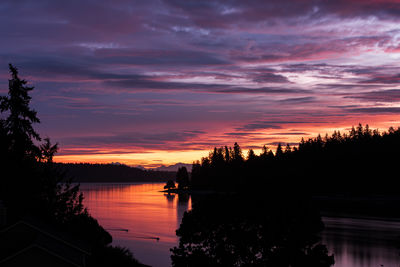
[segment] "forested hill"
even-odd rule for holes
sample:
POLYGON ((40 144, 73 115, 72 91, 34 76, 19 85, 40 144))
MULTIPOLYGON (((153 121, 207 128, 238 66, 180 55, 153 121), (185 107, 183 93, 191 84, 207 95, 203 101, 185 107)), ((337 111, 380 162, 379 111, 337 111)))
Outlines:
POLYGON ((126 165, 102 164, 76 163, 57 163, 61 170, 65 170, 67 177, 72 177, 75 182, 165 182, 171 179, 175 179, 176 172, 159 171, 143 170, 138 168, 130 167, 126 165))
POLYGON ((308 192, 314 195, 323 195, 328 193, 353 195, 358 194, 400 194, 398 185, 399 177, 398 167, 400 160, 400 126, 397 130, 391 127, 386 131, 371 130, 368 125, 364 128, 361 124, 353 128, 346 135, 336 131, 330 136, 311 138, 307 140, 302 140, 296 148, 288 145, 284 149, 280 144, 275 153, 264 146, 261 155, 256 155, 253 150, 249 150, 247 158, 244 157, 241 149, 236 142, 233 148, 225 147, 215 148, 209 155, 193 165, 191 180, 191 187, 224 190, 238 190, 242 191, 247 188, 252 192, 257 189, 270 193, 308 192))

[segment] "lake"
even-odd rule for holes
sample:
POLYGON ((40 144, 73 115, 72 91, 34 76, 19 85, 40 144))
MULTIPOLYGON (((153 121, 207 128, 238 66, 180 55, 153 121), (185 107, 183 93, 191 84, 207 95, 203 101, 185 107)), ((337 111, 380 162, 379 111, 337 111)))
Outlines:
POLYGON ((171 266, 170 255, 169 249, 177 245, 178 241, 174 231, 179 227, 184 212, 191 208, 191 203, 190 199, 179 199, 178 195, 170 195, 162 193, 164 183, 134 184, 114 184, 82 183, 81 188, 85 198, 84 202, 92 216, 96 218, 102 226, 112 234, 113 238, 113 244, 127 247, 133 252, 135 257, 143 263, 153 266, 171 266), (128 232, 122 230, 128 228, 128 232))
MULTIPOLYGON (((113 244, 127 247, 133 252, 135 257, 143 263, 156 267, 171 266, 169 249, 177 245, 178 241, 174 231, 179 227, 184 212, 191 209, 191 201, 190 197, 179 198, 178 195, 168 195, 159 191, 163 190, 164 183, 128 184, 113 184, 85 183, 80 185, 85 197, 84 202, 89 211, 105 229, 109 230, 113 237, 113 244)), ((323 243, 327 245, 330 253, 334 253, 336 262, 335 267, 395 267, 400 266, 399 250, 397 246, 397 240, 400 240, 400 222, 387 219, 367 218, 350 219, 350 218, 323 217, 326 228, 322 236, 323 243)))

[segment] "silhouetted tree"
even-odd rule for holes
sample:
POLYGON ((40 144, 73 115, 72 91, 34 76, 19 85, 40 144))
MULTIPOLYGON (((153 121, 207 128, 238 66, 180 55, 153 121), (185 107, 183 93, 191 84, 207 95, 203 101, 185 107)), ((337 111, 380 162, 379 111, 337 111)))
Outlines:
POLYGON ((176 177, 176 181, 178 184, 178 189, 184 189, 188 187, 189 185, 189 175, 187 171, 186 167, 180 167, 177 172, 176 177))
POLYGON ((72 183, 71 179, 66 179, 65 173, 57 168, 57 165, 53 163, 53 158, 58 149, 58 144, 51 144, 50 139, 46 138, 44 143, 37 147, 36 143, 42 140, 39 135, 33 128, 33 124, 40 122, 35 111, 29 107, 31 98, 28 93, 34 88, 26 85, 26 81, 19 78, 17 69, 10 64, 11 79, 9 81, 9 95, 0 97, 0 110, 5 119, 0 119, 0 160, 1 169, 0 184, 0 197, 7 205, 10 217, 15 220, 26 215, 36 217, 47 222, 58 228, 65 230, 71 235, 83 240, 95 248, 104 247, 112 241, 111 235, 101 227, 95 219, 91 217, 83 205, 83 195, 79 191, 79 185, 72 183))
POLYGON ((185 214, 177 234, 180 238, 179 245, 172 249, 172 266, 249 266, 310 267, 328 267, 333 265, 334 261, 333 256, 329 256, 326 247, 319 243, 319 233, 323 227, 319 214, 306 203, 298 199, 267 199, 263 196, 259 198, 254 195, 238 195, 214 196, 194 204, 193 209, 185 214))
POLYGON ((224 150, 225 162, 228 163, 231 161, 231 156, 232 152, 231 151, 231 147, 230 149, 226 146, 225 145, 224 150))
POLYGON ((57 153, 58 149, 58 143, 52 145, 50 139, 48 138, 46 138, 44 139, 45 143, 40 146, 41 156, 41 160, 45 161, 43 162, 51 163, 53 162, 53 158, 56 153, 57 153))
POLYGON ((263 145, 262 150, 260 156, 261 159, 264 160, 265 160, 268 154, 268 147, 265 145, 263 145))
POLYGON ((237 163, 243 162, 243 156, 242 151, 239 145, 237 144, 239 143, 235 143, 233 149, 233 154, 232 159, 237 163))
POLYGON ((288 154, 292 152, 292 147, 291 149, 290 144, 287 144, 286 148, 285 149, 285 154, 288 154))
POLYGON ((2 123, 9 139, 9 147, 8 149, 9 155, 13 157, 13 160, 21 160, 26 157, 37 158, 40 154, 39 148, 34 144, 34 140, 40 141, 41 139, 38 133, 33 128, 32 124, 41 122, 40 121, 37 116, 37 112, 29 107, 30 99, 29 92, 35 88, 26 85, 27 81, 19 78, 17 69, 9 63, 10 72, 12 77, 9 81, 9 89, 8 96, 0 96, 0 112, 7 112, 8 116, 4 122, 2 123))
MULTIPOLYGON (((4 163, 7 162, 8 155, 9 143, 10 143, 8 139, 7 131, 5 128, 5 122, 4 120, 0 118, 0 162, 4 163)), ((0 191, 1 193, 1 189, 0 191)), ((3 171, 4 173, 4 170, 3 171)))
POLYGON ((255 154, 253 149, 249 149, 247 159, 247 161, 255 161, 257 157, 255 154))
POLYGON ((9 81, 9 88, 8 97, 4 96, 0 97, 0 104, 1 112, 7 116, 5 120, 2 120, 0 134, 4 135, 7 144, 2 143, 2 153, 6 153, 7 157, 2 168, 4 176, 2 178, 3 186, 7 189, 4 194, 9 206, 14 207, 20 211, 24 210, 28 212, 38 212, 55 218, 72 216, 68 213, 77 214, 83 212, 82 201, 83 197, 79 195, 79 186, 71 186, 70 182, 65 183, 64 175, 56 171, 52 163, 53 156, 57 151, 58 145, 51 145, 50 139, 46 138, 44 143, 39 147, 35 145, 34 141, 40 141, 41 139, 38 133, 33 129, 33 124, 40 122, 35 111, 31 109, 29 105, 31 98, 28 93, 35 88, 27 86, 27 81, 19 78, 17 69, 10 64, 11 79, 9 81))
POLYGON ((9 66, 11 75, 9 82, 9 87, 8 96, 0 96, 0 110, 3 117, 0 124, 1 129, 0 134, 4 136, 1 141, 1 158, 3 159, 0 163, 2 172, 2 176, 0 182, 0 192, 8 206, 17 206, 21 209, 28 210, 34 206, 33 199, 37 199, 40 191, 40 186, 34 178, 38 177, 37 161, 40 156, 40 150, 34 143, 34 141, 40 141, 40 137, 33 128, 32 124, 39 122, 35 111, 30 108, 29 105, 31 98, 28 93, 34 88, 26 85, 26 81, 19 78, 17 69, 10 64, 9 66))
POLYGON ((164 185, 164 189, 173 189, 177 186, 175 186, 175 182, 172 180, 168 180, 165 186, 164 185))
MULTIPOLYGON (((323 138, 319 134, 316 138, 302 139, 297 148, 287 145, 284 152, 281 145, 279 143, 275 155, 265 146, 259 156, 251 154, 245 161, 241 155, 241 150, 237 142, 232 150, 229 150, 229 157, 224 154, 224 162, 222 163, 220 149, 216 148, 211 152, 210 156, 202 159, 202 164, 197 165, 196 174, 191 185, 195 187, 201 184, 201 188, 211 188, 216 190, 229 191, 243 190, 246 188, 262 188, 272 193, 297 189, 307 193, 321 194, 326 193, 365 193, 369 192, 382 193, 397 193, 397 175, 393 169, 400 157, 396 151, 400 151, 400 128, 396 129, 391 127, 385 132, 380 133, 377 129, 372 130, 367 126, 358 125, 345 134, 335 130, 331 136, 327 135, 323 138), (330 180, 329 187, 324 186, 330 180), (380 177, 377 181, 376 177, 380 177)), ((221 151, 227 151, 226 147, 221 151)))
POLYGON ((275 155, 277 158, 281 158, 283 154, 283 152, 282 147, 280 142, 277 147, 275 155))

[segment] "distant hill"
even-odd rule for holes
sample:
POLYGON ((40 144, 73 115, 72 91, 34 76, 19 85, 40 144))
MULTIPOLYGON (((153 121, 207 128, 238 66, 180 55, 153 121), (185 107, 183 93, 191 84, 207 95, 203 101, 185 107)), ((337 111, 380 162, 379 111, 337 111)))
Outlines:
POLYGON ((155 168, 152 170, 159 171, 171 171, 175 172, 181 167, 186 167, 188 172, 191 172, 192 168, 192 164, 180 163, 175 163, 177 164, 166 166, 164 166, 164 165, 157 168, 155 168))
POLYGON ((121 164, 99 164, 77 163, 57 163, 57 165, 61 170, 66 171, 68 177, 72 177, 75 182, 165 182, 171 179, 175 181, 176 172, 172 171, 145 170, 121 164))

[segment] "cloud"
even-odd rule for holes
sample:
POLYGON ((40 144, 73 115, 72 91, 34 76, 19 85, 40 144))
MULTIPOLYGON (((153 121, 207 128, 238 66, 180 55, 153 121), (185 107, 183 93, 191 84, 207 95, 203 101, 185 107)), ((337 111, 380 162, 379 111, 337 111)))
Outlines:
POLYGON ((276 124, 269 122, 259 121, 247 124, 237 128, 235 129, 239 131, 248 130, 252 130, 271 129, 281 129, 282 127, 276 124))
POLYGON ((314 97, 301 97, 299 98, 291 98, 280 100, 279 101, 280 103, 285 104, 300 104, 311 103, 316 102, 316 98, 314 97))
POLYGON ((280 143, 283 148, 283 150, 288 143, 291 146, 298 146, 299 144, 299 142, 283 142, 279 141, 277 142, 273 142, 267 143, 267 145, 278 146, 280 143))
POLYGON ((400 82, 400 74, 396 74, 398 75, 384 75, 376 77, 363 81, 362 82, 362 83, 385 84, 399 84, 400 82))
POLYGON ((330 0, 213 1, 153 0, 137 2, 118 0, 111 2, 102 0, 40 1, 27 0, 19 1, 3 0, 0 5, 0 30, 2 34, 0 45, 0 92, 6 92, 8 75, 7 63, 14 63, 21 71, 21 75, 35 86, 32 103, 43 123, 38 126, 40 130, 60 142, 69 154, 74 150, 80 153, 127 153, 133 150, 144 152, 154 149, 177 150, 202 150, 239 139, 244 147, 263 142, 267 133, 275 131, 275 136, 267 136, 268 141, 275 142, 281 137, 290 143, 302 133, 311 134, 352 122, 361 115, 370 118, 381 127, 398 115, 398 108, 389 106, 399 101, 400 66, 395 53, 398 49, 400 2, 396 0, 330 0), (287 130, 294 125, 302 125, 299 131, 287 130))
POLYGON ((253 1, 249 2, 237 1, 230 1, 230 3, 209 1, 192 1, 172 0, 174 1, 164 1, 176 9, 173 9, 180 14, 190 17, 196 26, 208 28, 228 28, 235 24, 245 24, 265 22, 266 25, 271 26, 278 24, 277 20, 285 20, 289 23, 298 23, 310 20, 316 20, 330 16, 342 18, 349 18, 358 17, 363 18, 371 16, 376 16, 380 18, 396 18, 400 12, 400 5, 396 0, 378 1, 371 0, 363 1, 354 0, 350 1, 339 0, 333 3, 328 0, 313 2, 304 0, 288 1, 253 1))
POLYGON ((152 65, 173 67, 186 66, 208 66, 230 64, 229 61, 219 58, 216 53, 192 50, 179 50, 167 49, 163 50, 157 49, 150 50, 130 49, 129 48, 123 49, 118 49, 109 48, 105 49, 97 49, 94 55, 96 59, 104 63, 136 65, 140 66, 145 65, 152 65))
POLYGON ((224 135, 229 136, 249 136, 260 135, 260 133, 254 132, 226 132, 228 133, 224 133, 224 135))
POLYGON ((278 75, 273 73, 267 72, 263 73, 258 73, 253 75, 253 81, 257 83, 288 83, 289 81, 286 77, 282 75, 278 75))
POLYGON ((232 87, 228 89, 223 89, 217 90, 215 91, 219 93, 223 93, 242 94, 240 93, 249 94, 269 94, 273 95, 292 94, 298 94, 309 93, 309 91, 304 89, 296 88, 276 87, 271 87, 251 88, 246 88, 242 87, 234 88, 236 87, 232 87))
POLYGON ((149 149, 157 149, 162 148, 166 150, 182 148, 185 144, 177 145, 176 142, 184 142, 189 141, 205 133, 204 131, 178 131, 176 132, 148 133, 133 132, 131 133, 123 133, 110 135, 94 136, 84 136, 68 137, 60 139, 60 144, 68 144, 67 147, 83 147, 81 146, 92 147, 89 153, 97 153, 102 150, 98 148, 100 147, 104 150, 108 151, 108 148, 118 147, 118 150, 127 153, 134 153, 138 148, 140 151, 144 148, 149 149))
POLYGON ((346 109, 347 112, 357 113, 372 114, 399 114, 400 112, 400 108, 398 107, 368 107, 366 108, 360 108, 350 109, 346 109))
MULTIPOLYGON (((286 125, 299 124, 304 124, 308 125, 315 124, 325 124, 329 123, 326 119, 322 119, 318 121, 314 119, 315 120, 311 120, 314 116, 307 117, 306 121, 303 117, 302 119, 296 118, 300 116, 297 114, 286 114, 285 116, 289 118, 292 118, 294 120, 273 120, 257 121, 250 123, 244 125, 235 129, 238 131, 251 130, 276 129, 283 129, 286 125)), ((326 114, 324 115, 320 114, 321 117, 325 117, 328 115, 326 114)))
POLYGON ((302 132, 281 132, 277 133, 271 133, 268 135, 309 135, 308 133, 302 132))
POLYGON ((375 102, 385 102, 389 103, 394 102, 399 102, 400 100, 400 89, 391 89, 389 90, 385 90, 373 91, 365 92, 347 96, 344 97, 347 98, 351 98, 375 102))

